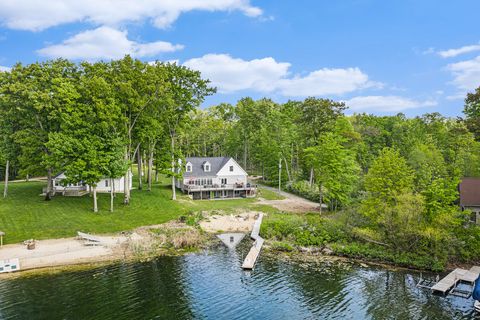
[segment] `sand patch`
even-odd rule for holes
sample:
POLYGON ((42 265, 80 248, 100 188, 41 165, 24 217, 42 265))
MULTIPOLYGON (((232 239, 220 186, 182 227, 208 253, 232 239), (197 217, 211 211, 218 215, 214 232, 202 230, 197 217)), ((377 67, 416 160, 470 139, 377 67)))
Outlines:
POLYGON ((204 230, 208 232, 214 233, 225 232, 250 232, 252 229, 257 216, 258 216, 258 212, 244 212, 242 213, 226 215, 213 215, 208 217, 204 220, 200 221, 200 227, 204 230))

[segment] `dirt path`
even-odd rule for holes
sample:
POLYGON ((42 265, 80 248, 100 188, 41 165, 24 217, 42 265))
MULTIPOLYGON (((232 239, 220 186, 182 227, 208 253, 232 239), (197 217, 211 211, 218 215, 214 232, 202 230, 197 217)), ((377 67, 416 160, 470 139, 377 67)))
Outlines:
MULTIPOLYGON (((257 203, 262 204, 269 205, 279 210, 289 212, 302 213, 319 211, 319 204, 284 191, 279 192, 286 199, 278 200, 267 200, 260 197, 257 203)), ((274 192, 278 192, 278 189, 263 185, 258 187, 261 188, 266 189, 274 192)))

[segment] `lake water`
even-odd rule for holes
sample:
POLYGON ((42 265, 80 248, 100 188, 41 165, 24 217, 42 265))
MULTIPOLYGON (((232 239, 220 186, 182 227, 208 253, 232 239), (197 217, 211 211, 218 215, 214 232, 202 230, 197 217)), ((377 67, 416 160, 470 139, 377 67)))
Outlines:
POLYGON ((414 286, 419 274, 412 272, 394 271, 348 263, 314 262, 298 262, 262 254, 254 272, 244 272, 240 267, 242 258, 249 249, 250 242, 246 238, 236 250, 231 251, 222 246, 202 253, 176 257, 161 257, 153 261, 142 263, 124 263, 87 270, 30 276, 0 281, 0 319, 470 319, 476 316, 473 310, 473 301, 455 297, 440 298, 414 286))

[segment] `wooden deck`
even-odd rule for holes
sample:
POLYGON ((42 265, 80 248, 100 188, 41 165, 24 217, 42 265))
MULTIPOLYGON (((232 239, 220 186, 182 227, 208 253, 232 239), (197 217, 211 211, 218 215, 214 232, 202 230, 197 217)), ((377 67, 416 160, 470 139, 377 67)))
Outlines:
POLYGON ((465 282, 473 286, 474 283, 478 277, 480 273, 480 267, 474 266, 470 270, 460 269, 462 268, 457 268, 451 272, 446 276, 440 280, 431 287, 432 292, 439 292, 445 295, 449 291, 456 288, 457 284, 460 282, 465 282))
POLYGON ((252 270, 254 267, 259 255, 264 242, 264 240, 259 234, 262 221, 263 217, 263 213, 260 213, 259 216, 255 222, 251 234, 251 238, 255 240, 254 244, 251 248, 244 261, 241 268, 248 270, 252 270))

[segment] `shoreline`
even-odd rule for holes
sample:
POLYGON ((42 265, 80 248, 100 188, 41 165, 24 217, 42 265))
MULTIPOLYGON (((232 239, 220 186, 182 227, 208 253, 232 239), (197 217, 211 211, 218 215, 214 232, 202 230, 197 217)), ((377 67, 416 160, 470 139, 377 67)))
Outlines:
MULTIPOLYGON (((145 226, 126 232, 114 234, 93 235, 100 240, 99 245, 93 245, 77 237, 41 240, 36 241, 36 249, 28 250, 24 244, 12 244, 4 245, 0 250, 0 260, 18 258, 20 262, 20 270, 11 272, 0 273, 0 279, 42 272, 58 272, 72 270, 83 266, 87 268, 102 265, 107 265, 119 262, 130 262, 150 260, 162 256, 172 256, 181 255, 212 247, 220 243, 214 235, 227 232, 237 232, 248 233, 252 230, 257 211, 249 211, 235 214, 221 214, 211 215, 206 212, 200 212, 201 220, 194 223, 195 227, 182 222, 173 221, 158 225, 145 226)), ((419 272, 442 273, 459 266, 465 266, 468 264, 450 263, 442 272, 399 265, 385 261, 378 261, 338 254, 334 252, 325 253, 319 248, 297 248, 290 251, 281 250, 273 245, 274 241, 266 239, 265 253, 305 261, 339 261, 356 263, 362 266, 375 266, 390 270, 407 270, 419 272)))

